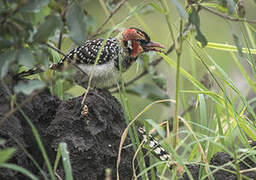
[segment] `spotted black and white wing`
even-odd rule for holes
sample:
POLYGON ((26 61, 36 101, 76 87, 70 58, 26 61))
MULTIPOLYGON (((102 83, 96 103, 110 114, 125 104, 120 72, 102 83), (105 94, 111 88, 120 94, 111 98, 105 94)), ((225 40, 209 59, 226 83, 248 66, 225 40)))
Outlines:
MULTIPOLYGON (((89 40, 87 41, 82 45, 70 51, 67 55, 68 57, 72 59, 78 64, 86 64, 91 65, 95 63, 97 55, 104 41, 104 39, 97 39, 95 40, 89 40)), ((110 61, 114 61, 116 65, 117 64, 118 64, 118 44, 117 39, 113 38, 107 40, 101 52, 98 62, 99 65, 104 64, 110 61)), ((61 59, 58 64, 59 65, 63 64, 66 59, 69 63, 71 61, 66 58, 61 59)))

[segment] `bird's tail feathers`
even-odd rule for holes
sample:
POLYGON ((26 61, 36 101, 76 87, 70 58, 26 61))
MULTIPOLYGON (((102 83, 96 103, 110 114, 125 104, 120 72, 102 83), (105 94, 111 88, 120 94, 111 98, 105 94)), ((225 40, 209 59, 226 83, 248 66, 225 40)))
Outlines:
POLYGON ((25 71, 23 71, 13 76, 14 81, 15 80, 19 80, 27 76, 34 75, 32 74, 37 74, 45 71, 41 70, 43 69, 37 68, 33 68, 25 71))

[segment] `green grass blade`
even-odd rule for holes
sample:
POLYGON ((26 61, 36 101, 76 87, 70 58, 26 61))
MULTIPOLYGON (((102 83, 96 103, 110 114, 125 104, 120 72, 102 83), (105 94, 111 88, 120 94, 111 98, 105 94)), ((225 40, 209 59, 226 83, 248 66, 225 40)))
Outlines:
POLYGON ((242 95, 238 88, 237 89, 233 82, 224 70, 218 65, 206 51, 207 50, 203 50, 203 51, 211 62, 212 62, 217 69, 221 74, 222 75, 218 77, 220 78, 236 93, 238 94, 241 99, 243 103, 247 108, 250 113, 252 114, 254 120, 255 118, 256 120, 256 117, 255 112, 254 112, 252 107, 251 106, 246 100, 244 96, 242 96, 242 95))
MULTIPOLYGON (((204 96, 201 94, 199 94, 199 101, 200 107, 199 105, 200 113, 200 125, 207 127, 208 123, 207 115, 206 104, 204 96)), ((202 129, 200 129, 200 133, 206 135, 207 135, 207 134, 206 130, 202 129)), ((204 143, 202 143, 202 147, 204 147, 204 143)))
POLYGON ((57 154, 55 159, 54 168, 55 169, 53 169, 55 173, 56 173, 56 172, 59 162, 61 155, 61 150, 59 145, 58 147, 57 154))
MULTIPOLYGON (((207 42, 209 43, 205 46, 208 48, 215 49, 223 51, 234 52, 238 52, 237 47, 232 45, 219 43, 207 42)), ((256 49, 254 49, 242 48, 242 52, 248 54, 248 53, 255 54, 256 54, 256 49)))
POLYGON ((13 137, 11 137, 22 151, 24 151, 24 152, 26 155, 31 161, 40 172, 44 178, 46 180, 48 180, 48 178, 45 172, 44 171, 37 162, 32 156, 23 146, 19 140, 18 140, 13 137))
POLYGON ((68 180, 73 180, 72 171, 70 160, 69 155, 69 153, 67 149, 67 144, 65 143, 60 143, 60 147, 61 151, 62 159, 65 172, 65 177, 66 175, 65 179, 68 180))
POLYGON ((36 176, 26 169, 22 167, 18 166, 14 164, 9 163, 5 163, 0 166, 3 168, 7 168, 21 173, 33 180, 38 180, 38 178, 36 176))
MULTIPOLYGON (((180 71, 181 75, 182 75, 187 79, 193 83, 198 89, 205 91, 207 91, 207 90, 204 86, 203 84, 202 84, 197 80, 190 74, 185 70, 181 67, 180 66, 180 71)), ((176 68, 176 62, 169 57, 162 53, 158 53, 162 58, 168 62, 168 63, 172 68, 176 68)))
POLYGON ((9 159, 10 159, 12 155, 15 151, 15 148, 4 148, 6 149, 2 149, 0 152, 0 166, 9 159))
POLYGON ((36 128, 30 120, 23 111, 23 110, 19 108, 20 111, 30 126, 32 130, 34 136, 41 152, 45 161, 47 167, 50 174, 52 180, 55 180, 55 178, 51 164, 44 147, 39 135, 39 134, 36 128))

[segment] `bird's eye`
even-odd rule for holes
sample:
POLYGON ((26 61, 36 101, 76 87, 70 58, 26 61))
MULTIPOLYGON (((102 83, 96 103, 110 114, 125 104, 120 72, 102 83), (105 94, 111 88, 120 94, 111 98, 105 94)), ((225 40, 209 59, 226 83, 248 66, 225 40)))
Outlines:
POLYGON ((143 39, 139 39, 138 42, 142 45, 146 45, 147 43, 147 41, 143 39))

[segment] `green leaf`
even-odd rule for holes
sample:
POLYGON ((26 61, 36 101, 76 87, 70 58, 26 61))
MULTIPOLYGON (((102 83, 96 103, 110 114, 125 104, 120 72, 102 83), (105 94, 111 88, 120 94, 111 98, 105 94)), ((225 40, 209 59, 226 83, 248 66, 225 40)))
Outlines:
POLYGON ((10 50, 5 52, 1 54, 0 55, 0 77, 3 78, 6 74, 8 71, 9 64, 15 60, 16 54, 16 50, 10 50))
POLYGON ((47 5, 48 5, 49 1, 50 0, 26 0, 25 3, 26 1, 25 5, 19 10, 26 12, 38 12, 39 10, 47 5))
POLYGON ((17 93, 21 92, 25 94, 26 95, 27 95, 31 94, 34 90, 39 89, 45 87, 45 83, 41 82, 43 81, 35 80, 29 80, 28 82, 20 81, 18 83, 14 88, 15 93, 17 93))
POLYGON ((242 45, 240 41, 238 36, 236 34, 232 33, 233 38, 239 54, 242 58, 243 56, 242 49, 242 45))
POLYGON ((18 58, 19 64, 29 67, 33 67, 33 66, 35 63, 35 59, 33 55, 27 48, 22 48, 24 49, 19 49, 18 52, 18 58))
POLYGON ((86 90, 86 88, 85 90, 82 86, 76 85, 74 86, 73 86, 68 90, 64 92, 70 94, 74 97, 77 97, 83 95, 86 90))
POLYGON ((46 17, 45 21, 41 23, 40 24, 37 32, 34 36, 34 40, 38 42, 46 41, 51 35, 53 35, 57 28, 61 28, 63 24, 62 20, 61 20, 60 16, 51 15, 47 17, 46 17))
POLYGON ((66 175, 65 179, 69 180, 73 180, 72 171, 70 160, 69 155, 69 153, 67 149, 67 144, 65 143, 60 143, 61 154, 62 156, 62 160, 65 172, 65 177, 66 175))
POLYGON ((196 11, 195 7, 192 6, 191 9, 191 11, 189 15, 189 22, 194 25, 196 29, 196 33, 197 33, 195 37, 201 44, 202 47, 205 47, 207 45, 207 41, 205 37, 202 33, 200 29, 200 18, 197 11, 196 11))
POLYGON ((200 18, 197 11, 196 10, 192 5, 191 10, 189 14, 189 19, 188 19, 190 23, 191 23, 196 26, 196 28, 200 27, 200 18))
POLYGON ((88 17, 84 14, 83 10, 79 7, 77 3, 73 3, 71 7, 69 9, 66 15, 68 30, 69 28, 69 35, 72 40, 77 44, 80 45, 88 38, 88 32, 87 23, 88 17))
POLYGON ((3 164, 1 167, 11 169, 15 171, 19 172, 25 175, 31 179, 34 180, 38 180, 38 178, 36 176, 26 169, 22 167, 18 166, 14 164, 8 163, 3 164))
POLYGON ((10 159, 12 155, 15 151, 15 148, 7 148, 0 151, 0 166, 9 159, 10 159))
POLYGON ((200 29, 197 29, 197 35, 195 36, 196 40, 198 40, 201 44, 202 47, 205 47, 207 44, 208 43, 206 38, 205 37, 201 32, 200 29))

